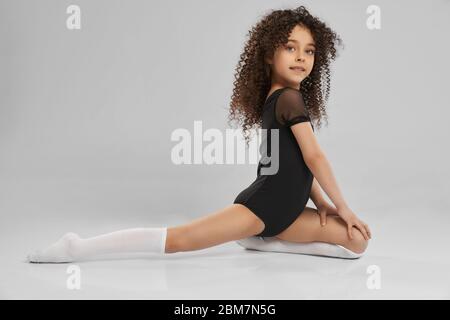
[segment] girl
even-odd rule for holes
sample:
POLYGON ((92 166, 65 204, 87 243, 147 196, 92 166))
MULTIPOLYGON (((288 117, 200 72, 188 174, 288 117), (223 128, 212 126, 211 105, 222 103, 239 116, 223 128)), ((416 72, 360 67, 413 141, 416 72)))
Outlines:
POLYGON ((67 233, 52 245, 27 256, 29 262, 53 263, 78 261, 98 255, 110 253, 149 252, 164 254, 204 249, 231 241, 236 241, 247 249, 321 255, 345 258, 358 258, 364 253, 372 234, 367 224, 360 220, 347 204, 338 186, 330 165, 315 137, 313 122, 320 128, 322 118, 326 117, 325 102, 329 93, 329 61, 336 59, 336 45, 341 43, 341 39, 331 29, 301 6, 292 10, 280 10, 272 11, 253 27, 236 71, 236 78, 230 109, 230 119, 241 120, 246 143, 249 141, 248 130, 257 125, 267 130, 267 140, 262 142, 261 147, 266 149, 271 156, 262 158, 258 165, 256 179, 244 190, 240 192, 232 204, 207 216, 196 219, 187 224, 170 227, 125 229, 89 238, 83 238, 72 232, 67 233), (335 206, 328 204, 321 194, 322 187, 335 206), (310 197, 318 209, 305 206, 310 197), (271 152, 273 144, 278 147, 278 151, 271 152), (277 163, 271 159, 278 152, 277 163), (274 139, 272 132, 276 132, 274 139))

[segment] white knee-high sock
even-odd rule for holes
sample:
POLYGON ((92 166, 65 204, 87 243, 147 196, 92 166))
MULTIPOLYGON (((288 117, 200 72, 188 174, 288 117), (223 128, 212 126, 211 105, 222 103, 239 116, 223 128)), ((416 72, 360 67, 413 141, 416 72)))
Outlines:
POLYGON ((40 263, 51 262, 55 263, 64 262, 72 262, 98 255, 114 253, 149 252, 164 254, 167 234, 167 227, 161 227, 157 228, 133 228, 120 230, 84 239, 78 236, 78 234, 71 232, 66 233, 57 241, 48 247, 42 250, 38 250, 27 256, 27 262, 42 262, 40 263))
POLYGON ((279 239, 275 237, 258 237, 254 236, 235 241, 240 245, 247 249, 262 251, 275 252, 292 253, 325 256, 352 259, 361 257, 364 253, 356 253, 340 245, 323 242, 296 243, 279 239))

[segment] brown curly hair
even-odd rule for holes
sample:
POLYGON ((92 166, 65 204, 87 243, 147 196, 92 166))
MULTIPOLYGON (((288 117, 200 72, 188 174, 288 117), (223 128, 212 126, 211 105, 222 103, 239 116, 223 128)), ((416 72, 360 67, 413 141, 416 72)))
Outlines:
POLYGON ((301 83, 300 90, 302 94, 310 116, 316 127, 321 128, 322 118, 327 119, 327 114, 325 108, 325 103, 329 96, 330 84, 330 62, 337 57, 336 45, 343 45, 341 38, 323 22, 311 15, 304 6, 293 9, 274 10, 264 16, 248 33, 249 38, 242 53, 234 75, 235 81, 229 111, 228 123, 232 120, 236 120, 242 124, 243 132, 247 145, 250 139, 249 130, 256 126, 260 127, 262 123, 262 108, 271 86, 270 67, 265 61, 265 57, 271 57, 279 46, 286 44, 291 30, 297 25, 305 27, 309 30, 316 44, 314 63, 311 73, 301 83))

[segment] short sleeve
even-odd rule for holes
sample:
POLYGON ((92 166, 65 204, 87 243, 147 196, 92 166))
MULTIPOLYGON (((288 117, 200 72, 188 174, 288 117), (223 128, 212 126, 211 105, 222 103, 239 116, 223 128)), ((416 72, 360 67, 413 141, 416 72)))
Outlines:
POLYGON ((303 97, 300 91, 292 88, 285 88, 281 93, 278 98, 276 102, 275 111, 276 118, 278 122, 284 126, 290 127, 295 124, 308 121, 311 122, 303 97))

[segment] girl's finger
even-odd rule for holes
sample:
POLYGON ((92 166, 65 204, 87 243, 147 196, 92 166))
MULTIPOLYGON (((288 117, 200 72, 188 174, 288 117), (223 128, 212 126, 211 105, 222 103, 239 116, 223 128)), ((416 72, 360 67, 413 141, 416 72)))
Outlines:
POLYGON ((323 220, 322 215, 322 210, 318 210, 317 212, 319 216, 319 222, 321 226, 322 224, 322 218, 323 220))
POLYGON ((321 226, 324 226, 326 223, 326 212, 324 211, 322 211, 321 215, 320 213, 321 226))
POLYGON ((369 240, 369 236, 364 226, 360 223, 358 223, 357 226, 358 228, 361 232, 366 240, 369 240))
POLYGON ((365 227, 370 238, 372 237, 372 234, 370 229, 368 225, 366 224, 364 224, 365 227))
POLYGON ((348 231, 349 237, 352 241, 353 240, 352 229, 353 225, 352 227, 352 224, 348 224, 348 231))
POLYGON ((371 232, 367 224, 368 223, 363 222, 365 221, 360 220, 360 221, 365 229, 367 234, 368 234, 370 240, 371 236, 371 232))

